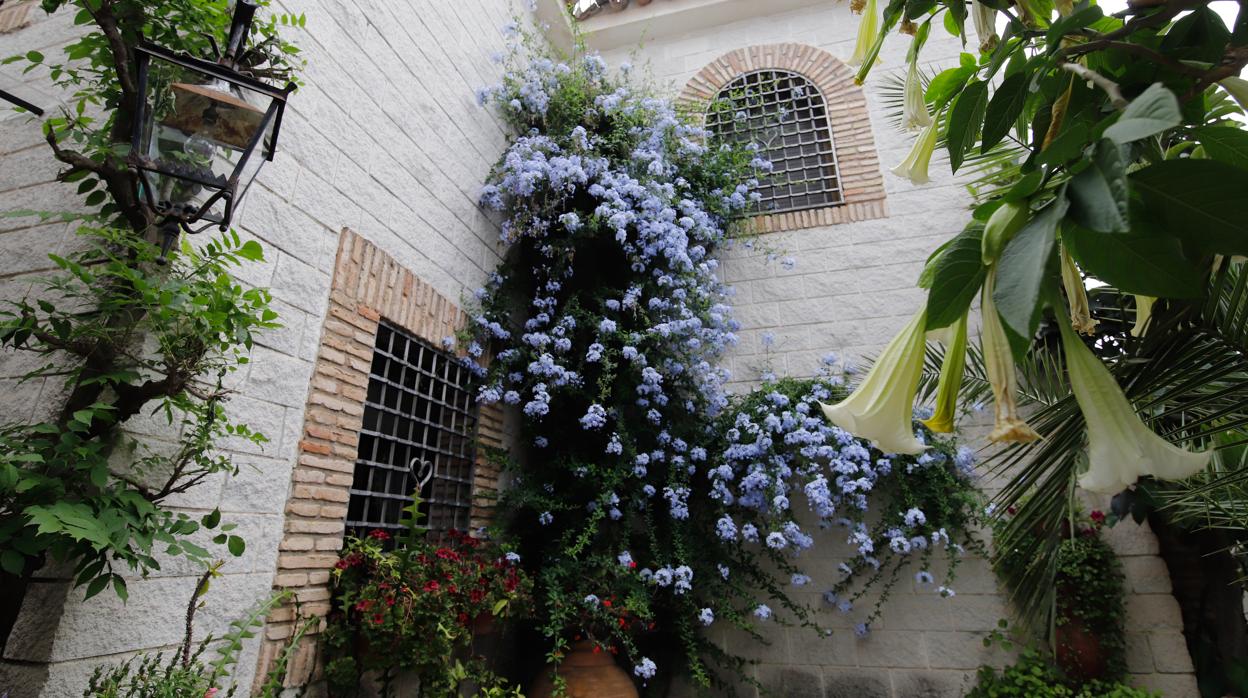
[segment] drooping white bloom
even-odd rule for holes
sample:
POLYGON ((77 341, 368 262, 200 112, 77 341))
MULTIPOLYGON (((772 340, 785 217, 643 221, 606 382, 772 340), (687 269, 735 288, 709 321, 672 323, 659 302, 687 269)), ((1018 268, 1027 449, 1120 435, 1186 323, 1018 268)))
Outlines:
POLYGON ((912 423, 913 403, 924 361, 926 311, 924 307, 889 343, 855 391, 837 405, 821 405, 824 413, 834 425, 858 437, 870 440, 883 452, 914 455, 923 451, 928 447, 916 438, 912 423))
POLYGON ((1080 334, 1091 335, 1096 333, 1096 322, 1091 316, 1089 303, 1083 279, 1076 265, 1067 248, 1063 245, 1061 252, 1061 273, 1063 284, 1070 310, 1071 326, 1080 334))
POLYGON ((1176 480, 1192 476, 1205 468, 1211 457, 1211 451, 1193 453, 1168 442, 1143 423, 1112 375, 1102 362, 1064 322, 1060 324, 1071 388, 1087 425, 1088 449, 1088 469, 1078 478, 1079 485, 1090 491, 1103 494, 1116 494, 1134 483, 1143 475, 1165 480, 1176 480))
POLYGON ((932 124, 932 118, 928 111, 924 98, 924 90, 917 66, 917 60, 911 60, 905 81, 902 125, 905 130, 919 130, 932 124))
POLYGON ((923 184, 929 181, 928 169, 937 141, 936 119, 934 119, 921 132, 904 160, 890 171, 896 175, 908 178, 913 184, 923 184))
POLYGON ((995 426, 988 438, 994 442, 1026 443, 1038 439, 1039 435, 1020 416, 1015 398, 1016 388, 1015 364, 1004 328, 993 299, 993 291, 995 286, 996 266, 989 269, 981 295, 982 329, 982 340, 985 370, 993 391, 995 407, 995 426))
POLYGON ((1158 298, 1149 296, 1135 295, 1136 313, 1135 321, 1134 325, 1130 331, 1131 336, 1136 337, 1142 337, 1147 330, 1151 315, 1153 306, 1158 298))
POLYGON ((850 66, 856 67, 861 65, 867 58, 875 42, 879 32, 880 14, 878 10, 876 0, 867 0, 858 28, 858 33, 853 53, 846 63, 850 66))
POLYGON ((950 329, 952 336, 946 343, 946 350, 938 383, 935 409, 932 417, 921 422, 935 433, 949 433, 954 431, 957 401, 964 374, 968 340, 968 317, 965 313, 950 329))
POLYGON ((977 0, 973 0, 971 12, 976 35, 980 43, 980 51, 986 53, 994 50, 999 40, 996 30, 996 10, 977 0))

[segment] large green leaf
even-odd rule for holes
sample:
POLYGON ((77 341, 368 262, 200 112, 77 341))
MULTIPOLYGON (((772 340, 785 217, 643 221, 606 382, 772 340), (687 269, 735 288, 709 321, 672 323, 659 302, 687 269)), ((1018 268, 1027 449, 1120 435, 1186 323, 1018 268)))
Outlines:
POLYGON ((1037 328, 1042 307, 1041 297, 1045 278, 1054 272, 1056 259, 1055 250, 1057 228, 1068 207, 1064 190, 1059 190, 1057 198, 1033 217, 1006 246, 997 263, 998 269, 993 297, 1002 320, 1006 326, 1023 338, 1032 338, 1037 328))
POLYGON ((956 172, 962 163, 965 154, 974 142, 983 122, 988 98, 987 83, 980 80, 971 80, 956 99, 951 109, 947 127, 946 142, 952 170, 956 172))
POLYGON ((1111 233, 1120 233, 1129 231, 1128 205, 1129 193, 1125 168, 1118 146, 1108 139, 1103 139, 1097 143, 1089 166, 1072 178, 1068 191, 1070 202, 1069 216, 1080 225, 1095 231, 1111 233))
POLYGON ((1195 129, 1194 133, 1208 155, 1214 159, 1241 168, 1248 170, 1248 132, 1240 128, 1221 126, 1209 126, 1195 129))
POLYGON ((986 153, 1004 138, 1020 115, 1026 102, 1031 75, 1025 70, 1008 75, 996 90, 987 106, 980 149, 982 153, 986 153))
POLYGON ((1164 161, 1133 173, 1129 178, 1137 196, 1133 203, 1132 220, 1133 228, 1173 235, 1190 240, 1210 252, 1231 255, 1248 255, 1248 171, 1219 161, 1198 159, 1179 159, 1164 161))
POLYGON ((934 264, 934 273, 927 303, 927 329, 931 330, 946 327, 957 321, 967 310, 982 286, 985 274, 981 256, 983 224, 973 223, 951 240, 934 264))
POLYGON ((929 83, 925 93, 925 101, 933 104, 936 111, 940 110, 962 87, 975 72, 977 68, 977 64, 973 56, 963 53, 961 57, 959 66, 947 69, 936 75, 929 83))
POLYGON ((1118 143, 1126 143, 1152 136, 1177 126, 1181 123, 1181 114, 1177 96, 1160 83, 1155 83, 1129 103, 1117 122, 1104 131, 1104 136, 1118 143))
POLYGON ((1169 236, 1138 236, 1103 233, 1072 225, 1063 227, 1062 239, 1082 268, 1090 275, 1128 293, 1150 296, 1173 298, 1190 298, 1200 296, 1204 290, 1204 274, 1199 266, 1184 257, 1180 240, 1169 236))

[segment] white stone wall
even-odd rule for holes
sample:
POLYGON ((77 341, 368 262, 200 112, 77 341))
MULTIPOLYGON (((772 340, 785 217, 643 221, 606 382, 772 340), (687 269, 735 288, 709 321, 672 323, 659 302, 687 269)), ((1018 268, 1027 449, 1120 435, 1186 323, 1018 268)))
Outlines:
MULTIPOLYGON (((965 225, 971 200, 962 182, 951 174, 946 152, 939 149, 930 166, 931 182, 918 187, 888 171, 906 156, 914 135, 902 133, 887 120, 880 89, 890 76, 903 77, 909 37, 890 35, 866 86, 871 126, 884 174, 889 218, 762 235, 756 248, 794 257, 797 264, 789 271, 762 252, 734 252, 724 267, 724 278, 735 287, 735 316, 742 322, 741 343, 729 360, 737 390, 754 385, 764 369, 791 376, 812 375, 829 351, 850 362, 873 355, 912 317, 926 297, 915 285, 928 254, 965 225), (775 336, 769 348, 763 335, 775 336)), ((828 611, 819 619, 837 632, 822 642, 808 630, 771 628, 772 646, 760 647, 742 636, 724 635, 728 648, 759 660, 756 678, 785 696, 960 696, 973 682, 978 665, 1007 663, 1010 657, 998 649, 986 650, 981 641, 1008 613, 1006 600, 985 560, 968 557, 957 574, 954 599, 944 599, 903 579, 867 640, 855 639, 852 628, 861 618, 828 611)), ((753 45, 798 42, 821 48, 844 60, 852 54, 858 21, 845 2, 812 2, 800 7, 673 34, 662 27, 663 17, 638 22, 633 31, 647 37, 643 48, 623 46, 606 51, 611 63, 630 59, 638 70, 647 70, 674 95, 702 68, 729 51, 753 45)), ((1128 571, 1128 660, 1134 681, 1173 696, 1198 696, 1181 630, 1181 619, 1155 539, 1147 530, 1123 523, 1109 534, 1128 571)), ((818 605, 821 580, 839 579, 836 564, 850 556, 847 545, 825 538, 802 560, 815 582, 807 598, 818 605)), ((963 47, 939 26, 934 26, 920 68, 933 74, 955 62, 963 47)), ((658 13, 676 10, 677 2, 656 3, 637 12, 658 13)), ((752 12, 740 2, 722 0, 734 17, 752 12)), ((982 444, 983 426, 973 425, 964 438, 982 444)), ((609 40, 615 43, 624 15, 614 15, 609 40)), ((591 46, 594 39, 594 19, 588 23, 591 46)), ((991 492, 996 483, 985 480, 982 485, 991 492)))
MULTIPOLYGON (((369 239, 450 299, 477 285, 497 261, 496 226, 475 207, 476 192, 506 141, 502 127, 473 102, 473 88, 495 81, 497 69, 486 57, 503 46, 499 28, 509 17, 509 0, 276 0, 281 10, 308 15, 307 31, 293 34, 309 62, 304 85, 292 100, 277 160, 266 167, 238 217, 241 230, 265 243, 266 260, 243 271, 246 282, 271 287, 285 328, 261 338, 231 408, 273 439, 264 449, 237 448, 242 474, 200 486, 179 504, 198 514, 218 506, 248 539, 247 554, 228 562, 200 614, 199 632, 218 632, 272 587, 285 505, 324 314, 338 233, 346 225, 369 239)), ((725 268, 737 290, 737 314, 746 327, 730 366, 744 386, 764 363, 790 375, 807 375, 830 349, 851 358, 875 351, 904 323, 923 296, 912 287, 927 253, 964 224, 966 196, 940 155, 932 162, 933 183, 920 188, 886 173, 889 219, 769 235, 763 242, 798 258, 792 271, 739 252, 725 268), (762 344, 764 331, 777 336, 770 353, 762 344)), ((951 601, 903 588, 869 641, 856 641, 842 617, 824 619, 841 630, 824 643, 798 633, 774 633, 775 644, 761 648, 726 637, 732 649, 759 657, 758 677, 785 695, 957 695, 974 666, 1004 658, 984 653, 979 639, 1007 612, 985 562, 968 560, 951 601)), ((86 602, 51 571, 32 593, 0 670, 0 689, 14 697, 79 695, 93 666, 176 644, 195 569, 175 563, 146 579, 132 579, 129 605, 106 594, 86 602)), ((730 49, 761 43, 803 41, 845 58, 851 51, 856 22, 843 3, 809 3, 807 7, 650 40, 633 61, 676 89, 702 66, 730 49)), ((1175 607, 1151 535, 1116 530, 1131 576, 1132 669, 1146 683, 1183 696, 1193 689, 1175 607)), ((73 206, 72 190, 52 183, 56 170, 34 124, 9 116, 0 118, 0 212, 73 206)), ((0 216, 0 297, 21 296, 50 265, 45 254, 73 248, 73 226, 0 216)), ((27 358, 0 353, 0 412, 7 418, 29 418, 55 398, 55 385, 12 380, 32 366, 27 358)), ((50 55, 74 36, 68 13, 0 37, 0 56, 36 49, 50 55)), ((879 93, 870 85, 871 122, 883 169, 902 160, 910 140, 887 125, 878 112, 879 93)), ((24 76, 0 66, 0 87, 49 107, 56 102, 39 70, 24 76)), ((901 67, 905 42, 890 38, 872 84, 901 67)), ((955 56, 959 47, 936 28, 924 60, 942 62, 955 56)), ((818 579, 832 574, 839 551, 824 549, 807 570, 818 579)), ((244 694, 256 661, 251 644, 239 667, 244 694)), ((136 432, 159 435, 159 424, 135 424, 136 432)), ((708 0, 660 0, 664 3, 713 4, 708 0)), ((609 56, 619 61, 634 49, 625 46, 609 56)))
MULTIPOLYGON (((497 226, 475 207, 477 192, 505 143, 503 127, 475 104, 474 89, 497 80, 498 68, 487 57, 504 46, 501 28, 513 11, 508 0, 278 0, 274 10, 307 14, 307 30, 291 33, 309 62, 304 84, 291 100, 276 160, 265 167, 236 220, 242 232, 263 242, 266 261, 245 267, 243 280, 272 289, 284 328, 260 337, 230 406, 234 415, 264 432, 272 441, 262 449, 241 446, 232 452, 243 470, 238 477, 203 484, 178 503, 197 515, 219 506, 226 520, 237 524, 248 545, 243 558, 229 559, 208 594, 198 622, 198 634, 219 633, 271 589, 312 364, 319 341, 339 233, 346 226, 374 242, 444 296, 457 301, 497 263, 497 226)), ((0 690, 15 698, 80 696, 93 666, 120 661, 138 651, 170 648, 180 640, 183 615, 197 572, 176 561, 147 579, 131 579, 128 605, 107 593, 87 602, 51 573, 31 591, 0 670, 0 690)), ((34 125, 6 110, 0 124, 0 212, 21 209, 63 209, 74 204, 73 188, 52 183, 57 168, 34 125)), ((52 267, 46 256, 73 246, 72 225, 39 225, 34 218, 0 218, 0 294, 9 299, 26 293, 35 277, 52 267)), ((54 390, 37 382, 17 386, 11 378, 32 367, 28 358, 0 353, 0 408, 5 419, 31 417, 37 405, 50 405, 54 390)), ((0 36, 0 56, 38 49, 51 57, 74 36, 71 11, 46 18, 36 6, 34 25, 0 36)), ((40 70, 23 77, 14 65, 0 68, 0 87, 49 108, 57 101, 40 70)), ((256 662, 256 644, 252 642, 239 665, 240 696, 247 694, 256 662)), ((160 424, 143 424, 135 430, 160 434, 160 424)))

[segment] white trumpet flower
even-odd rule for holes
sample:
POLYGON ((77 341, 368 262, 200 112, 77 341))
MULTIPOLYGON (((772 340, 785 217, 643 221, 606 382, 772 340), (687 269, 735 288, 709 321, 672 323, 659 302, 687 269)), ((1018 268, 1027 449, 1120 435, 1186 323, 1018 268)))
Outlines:
POLYGON ((825 415, 832 424, 860 438, 868 439, 883 452, 914 455, 928 448, 915 435, 913 424, 913 404, 924 362, 926 344, 925 339, 926 308, 923 309, 890 342, 852 394, 835 405, 821 405, 825 415))
POLYGON ((1143 475, 1165 480, 1177 480, 1192 476, 1206 467, 1212 455, 1210 451, 1193 453, 1170 443, 1154 432, 1140 419, 1113 376, 1100 360, 1065 323, 1060 323, 1071 388, 1087 424, 1088 450, 1088 469, 1078 478, 1079 485, 1085 489, 1102 494, 1116 494, 1134 483, 1143 475))
POLYGON ((923 184, 929 182, 928 169, 937 141, 936 119, 932 120, 919 135, 905 159, 890 171, 896 175, 908 178, 913 184, 923 184))
POLYGON ((980 51, 984 53, 992 52, 1000 40, 996 30, 996 19, 997 11, 978 0, 973 0, 971 13, 976 34, 980 44, 980 51))
POLYGON ((847 65, 854 67, 860 66, 866 59, 872 48, 879 32, 880 14, 877 8, 877 0, 867 0, 858 28, 857 39, 853 53, 850 58, 846 61, 847 65))
POLYGON ((904 98, 902 127, 907 130, 917 130, 931 125, 933 121, 928 111, 924 98, 924 92, 917 66, 917 60, 911 60, 909 66, 904 87, 904 98))
POLYGON ((1064 245, 1061 251, 1061 272, 1063 283, 1070 309, 1072 327, 1079 333, 1087 335, 1096 334, 1096 321, 1091 317, 1089 303, 1083 279, 1074 261, 1064 245))
POLYGON ((954 431, 956 415, 957 399, 964 375, 968 342, 968 317, 965 313, 950 329, 950 337, 944 340, 946 350, 938 382, 934 413, 932 417, 921 422, 935 433, 950 433, 954 431))
POLYGON ((1027 443, 1039 439, 1039 434, 1020 416, 1015 397, 1017 391, 1015 365, 1004 327, 996 309, 993 294, 997 270, 994 265, 988 271, 981 294, 982 331, 982 346, 986 373, 992 388, 994 399, 995 425, 988 438, 993 442, 1027 443))
POLYGON ((1141 337, 1146 333, 1151 316, 1152 309, 1157 299, 1151 296, 1135 295, 1136 311, 1135 321, 1134 325, 1130 331, 1131 336, 1136 337, 1141 337))
POLYGON ((1228 77, 1219 81, 1219 85, 1228 92, 1231 96, 1243 109, 1248 110, 1248 79, 1237 77, 1228 77))

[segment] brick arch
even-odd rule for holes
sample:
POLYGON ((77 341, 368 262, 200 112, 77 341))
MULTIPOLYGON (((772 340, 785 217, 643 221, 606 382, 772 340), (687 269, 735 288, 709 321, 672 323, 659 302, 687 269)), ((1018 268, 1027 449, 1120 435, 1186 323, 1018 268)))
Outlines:
POLYGON ((726 53, 703 68, 686 83, 677 100, 683 108, 701 113, 726 85, 741 75, 756 70, 788 70, 809 79, 822 93, 826 101, 844 204, 784 213, 759 215, 752 218, 754 229, 764 232, 799 229, 887 217, 884 183, 872 134, 866 97, 862 88, 855 84, 853 71, 833 55, 816 47, 795 43, 784 43, 745 47, 726 53))

